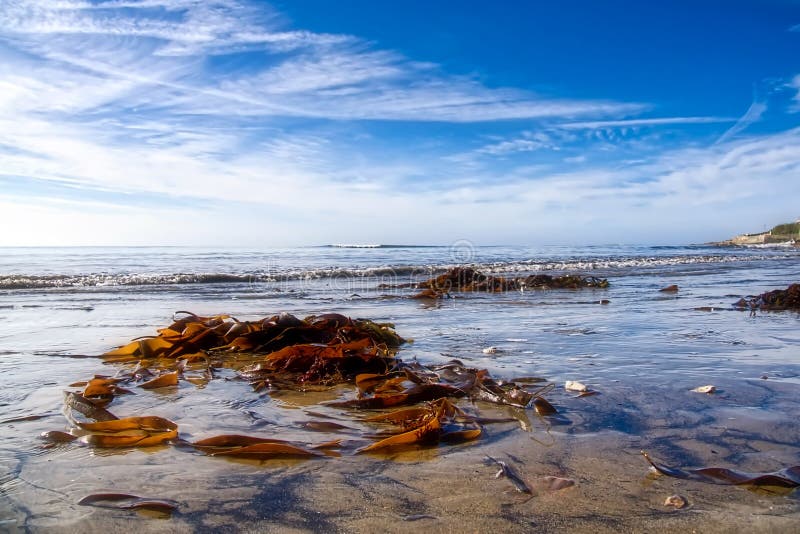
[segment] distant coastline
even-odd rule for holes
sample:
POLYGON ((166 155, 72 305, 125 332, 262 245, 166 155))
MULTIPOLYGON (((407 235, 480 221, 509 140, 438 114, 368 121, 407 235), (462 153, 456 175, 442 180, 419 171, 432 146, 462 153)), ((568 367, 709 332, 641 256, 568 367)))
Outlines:
POLYGON ((711 245, 720 246, 770 247, 800 247, 800 217, 794 223, 782 223, 765 232, 741 234, 724 241, 708 243, 711 245))
POLYGON ((341 248, 364 249, 378 249, 401 248, 443 248, 443 245, 416 245, 394 244, 357 244, 359 243, 351 244, 343 243, 341 244, 333 244, 321 245, 322 248, 341 248))

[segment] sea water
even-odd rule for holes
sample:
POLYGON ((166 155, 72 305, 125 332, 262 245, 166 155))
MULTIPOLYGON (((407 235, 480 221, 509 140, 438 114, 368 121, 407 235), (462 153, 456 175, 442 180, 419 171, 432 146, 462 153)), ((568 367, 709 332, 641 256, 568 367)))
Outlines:
MULTIPOLYGON (((630 480, 640 481, 648 470, 634 458, 641 447, 681 465, 722 465, 766 472, 800 463, 800 318, 794 312, 751 313, 734 309, 734 301, 800 281, 800 251, 796 248, 722 248, 701 246, 477 247, 463 241, 444 247, 352 245, 260 250, 175 248, 0 248, 0 529, 69 529, 107 522, 149 521, 124 512, 90 509, 74 504, 84 495, 105 489, 177 499, 184 509, 175 528, 223 528, 243 520, 276 528, 368 530, 376 525, 358 522, 376 510, 366 506, 359 517, 349 517, 291 485, 299 479, 320 481, 317 496, 334 487, 325 477, 349 478, 388 461, 384 458, 359 461, 349 458, 318 464, 232 462, 169 449, 106 451, 73 445, 44 449, 38 435, 45 430, 68 430, 62 411, 62 392, 74 382, 121 370, 96 356, 137 337, 154 334, 182 309, 201 315, 229 314, 243 321, 287 311, 299 317, 330 312, 395 324, 398 334, 414 342, 404 345, 397 356, 427 364, 456 359, 505 379, 534 375, 558 385, 549 398, 567 422, 551 429, 528 411, 512 414, 520 423, 489 428, 477 443, 452 449, 481 471, 480 455, 513 450, 524 456, 595 448, 599 457, 618 446, 630 459, 630 480), (426 279, 454 266, 469 266, 491 275, 576 274, 608 278, 609 288, 461 294, 437 301, 410 299, 415 291, 401 286, 426 279), (267 481, 287 489, 283 494, 246 492, 227 475, 231 473, 257 487, 267 481), (578 399, 562 389, 566 380, 580 380, 600 395, 578 399), (697 394, 690 389, 711 384, 718 388, 715 395, 697 394), (247 502, 261 502, 262 512, 249 511, 247 502), (671 284, 679 285, 676 294, 658 291, 671 284)), ((347 387, 306 394, 291 392, 257 392, 231 374, 200 388, 187 383, 169 391, 146 392, 114 401, 109 409, 119 415, 159 415, 177 422, 183 439, 193 440, 221 433, 264 435, 307 442, 343 436, 308 434, 300 425, 320 412, 319 402, 353 394, 347 387)), ((443 447, 398 455, 398 480, 408 486, 420 469, 442 470, 450 450, 443 447), (408 466, 423 460, 428 467, 408 466)), ((735 499, 759 507, 789 506, 784 515, 797 514, 796 499, 752 503, 737 493, 735 499)), ((322 409, 327 415, 363 434, 371 429, 342 413, 322 409)), ((585 465, 591 452, 563 459, 562 472, 585 465)), ((398 516, 413 498, 383 504, 398 516)), ((529 525, 506 518, 503 529, 526 529, 529 525)), ((478 404, 471 408, 490 413, 498 408, 478 404)), ((444 510, 435 515, 449 528, 444 510)), ((626 508, 610 508, 625 519, 626 508)))

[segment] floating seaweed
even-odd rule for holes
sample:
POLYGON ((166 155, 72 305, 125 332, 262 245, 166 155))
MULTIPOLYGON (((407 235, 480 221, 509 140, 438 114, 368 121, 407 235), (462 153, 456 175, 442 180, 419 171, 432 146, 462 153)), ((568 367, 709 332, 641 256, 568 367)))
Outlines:
MULTIPOLYGON (((69 422, 78 430, 82 442, 99 448, 146 447, 159 445, 178 438, 178 426, 173 422, 158 416, 142 416, 119 418, 101 406, 81 394, 67 391, 64 395, 65 400, 64 413, 69 422)), ((74 441, 79 436, 59 431, 50 431, 41 434, 41 438, 51 443, 62 443, 74 441)))
POLYGON ((750 489, 766 493, 788 494, 800 485, 800 466, 793 466, 778 471, 766 473, 747 473, 725 468, 714 467, 694 469, 681 469, 664 466, 653 461, 646 452, 642 451, 642 454, 653 470, 659 474, 672 477, 717 484, 746 486, 750 489))
POLYGON ((440 442, 457 443, 477 439, 482 433, 480 426, 470 420, 462 410, 458 408, 445 398, 440 398, 421 407, 401 410, 368 418, 367 421, 392 424, 398 431, 391 436, 357 450, 357 454, 413 445, 430 445, 440 442), (462 420, 458 421, 459 416, 462 420))
POLYGON ((399 347, 405 341, 395 333, 392 324, 380 324, 365 320, 354 320, 339 314, 326 314, 318 316, 311 316, 301 320, 290 314, 283 313, 256 321, 240 321, 228 315, 202 317, 189 312, 177 312, 181 317, 165 328, 158 331, 158 336, 142 338, 104 354, 107 361, 120 362, 133 362, 145 359, 164 358, 175 359, 182 358, 190 360, 201 358, 209 351, 244 352, 259 354, 272 354, 290 346, 307 345, 326 345, 332 347, 368 341, 369 345, 387 350, 399 347))
POLYGON ((487 275, 468 267, 456 267, 438 276, 412 286, 422 291, 413 298, 447 298, 453 291, 470 292, 499 292, 532 289, 556 289, 603 288, 608 287, 608 280, 594 277, 582 277, 578 275, 567 275, 555 276, 540 274, 517 278, 510 278, 487 275))
POLYGON ((118 419, 115 415, 78 393, 64 391, 64 413, 68 420, 77 426, 79 424, 76 412, 95 421, 109 421, 118 419))
POLYGON ((376 409, 410 405, 445 398, 455 398, 468 396, 474 400, 480 400, 492 403, 524 408, 528 406, 534 398, 540 397, 553 386, 546 386, 533 393, 512 382, 495 381, 485 369, 466 368, 461 362, 454 360, 446 364, 427 367, 418 364, 408 365, 398 361, 394 371, 381 375, 370 374, 356 376, 356 382, 360 390, 357 398, 343 401, 331 402, 327 405, 343 408, 376 409))
POLYGON ((90 423, 78 423, 78 427, 91 433, 81 439, 86 443, 99 447, 107 448, 122 447, 145 447, 159 445, 178 437, 178 426, 171 421, 157 416, 142 416, 90 423))
MULTIPOLYGON (((298 391, 323 390, 344 383, 355 384, 356 397, 325 403, 329 406, 346 409, 349 416, 384 428, 376 435, 363 436, 376 441, 362 446, 356 453, 382 451, 408 446, 471 441, 481 437, 483 424, 516 421, 516 418, 486 418, 468 414, 454 404, 460 397, 522 409, 532 406, 539 415, 553 416, 558 410, 542 397, 553 388, 553 384, 531 385, 544 379, 527 380, 525 384, 493 379, 486 370, 467 367, 458 360, 426 366, 414 361, 407 363, 396 357, 396 351, 404 341, 394 330, 393 325, 329 314, 300 319, 285 313, 254 321, 240 321, 228 315, 205 317, 187 312, 178 312, 172 324, 158 331, 157 336, 139 338, 103 355, 107 362, 122 366, 115 376, 97 375, 71 386, 83 388, 82 392, 65 392, 65 414, 73 427, 69 433, 54 431, 44 436, 50 445, 70 442, 79 437, 82 443, 103 448, 145 447, 164 444, 186 444, 209 455, 263 460, 282 457, 309 458, 340 455, 330 450, 342 448, 341 439, 318 444, 297 443, 269 437, 226 434, 188 443, 178 437, 178 425, 158 416, 118 417, 104 408, 119 395, 134 393, 125 386, 146 390, 173 388, 185 381, 201 386, 215 378, 215 366, 230 367, 256 391, 289 389, 298 391), (364 417, 356 411, 394 409, 396 411, 364 417)), ((357 433, 355 428, 324 420, 303 422, 300 427, 314 432, 357 433)))
MULTIPOLYGON (((307 458, 323 456, 322 454, 303 445, 291 443, 283 440, 242 435, 220 435, 198 441, 190 444, 195 448, 202 451, 211 456, 223 456, 262 460, 278 458, 307 458)), ((331 443, 324 443, 327 448, 331 443)))
POLYGON ((178 386, 178 371, 159 374, 160 375, 148 381, 138 385, 138 387, 145 389, 156 389, 164 387, 174 386, 178 386))
POLYGON ((127 510, 145 510, 157 512, 166 515, 170 515, 178 506, 177 502, 168 499, 164 499, 141 497, 136 495, 121 493, 100 493, 88 495, 77 502, 78 505, 127 510))
POLYGON ((740 309, 748 309, 753 310, 758 309, 768 311, 776 311, 789 310, 800 311, 800 284, 791 284, 784 290, 779 289, 767 292, 747 300, 743 298, 736 302, 734 306, 740 309))

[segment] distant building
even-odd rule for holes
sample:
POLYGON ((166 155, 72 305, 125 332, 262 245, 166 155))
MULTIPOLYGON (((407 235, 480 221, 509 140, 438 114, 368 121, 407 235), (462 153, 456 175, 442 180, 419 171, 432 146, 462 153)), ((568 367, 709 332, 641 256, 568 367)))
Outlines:
POLYGON ((762 244, 766 243, 768 234, 770 233, 766 232, 765 233, 753 234, 748 234, 740 235, 735 237, 731 240, 732 244, 741 245, 747 245, 762 244))

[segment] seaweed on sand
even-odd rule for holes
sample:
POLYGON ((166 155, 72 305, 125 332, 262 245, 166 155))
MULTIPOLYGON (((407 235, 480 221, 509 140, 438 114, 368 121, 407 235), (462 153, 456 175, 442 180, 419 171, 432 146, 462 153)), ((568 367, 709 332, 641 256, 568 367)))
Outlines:
MULTIPOLYGON (((227 315, 205 317, 179 311, 172 323, 155 336, 139 338, 103 355, 107 363, 122 367, 115 376, 99 375, 71 386, 84 388, 82 392, 65 392, 65 413, 73 428, 64 437, 81 436, 81 442, 96 447, 145 447, 169 443, 188 444, 178 436, 178 424, 156 416, 118 417, 104 408, 121 395, 133 392, 123 386, 134 386, 143 390, 161 390, 161 396, 180 389, 184 381, 200 386, 217 377, 218 366, 234 368, 237 377, 250 383, 255 391, 289 389, 301 392, 344 384, 355 384, 355 396, 326 405, 345 409, 350 416, 371 424, 391 425, 373 442, 354 452, 382 451, 415 444, 448 443, 474 440, 482 436, 481 424, 509 421, 485 419, 465 412, 454 403, 461 397, 524 409, 532 405, 539 415, 548 416, 558 413, 543 397, 553 385, 527 389, 532 386, 492 378, 487 370, 471 368, 456 360, 440 365, 425 366, 415 361, 406 364, 395 355, 404 341, 390 324, 350 318, 335 313, 301 318, 283 313, 255 321, 240 321, 227 315), (363 410, 399 410, 362 419, 363 410)), ((308 458, 340 455, 329 450, 342 447, 339 441, 318 444, 294 443, 271 436, 221 435, 209 437, 188 445, 209 455, 261 460, 281 457, 308 458)), ((72 440, 55 437, 49 441, 67 443, 72 440)), ((375 435, 364 435, 360 438, 375 439, 375 435)), ((338 429, 356 430, 339 424, 338 429)))
POLYGON ((650 465, 652 470, 661 475, 683 479, 692 480, 716 484, 744 486, 756 492, 772 494, 788 494, 795 490, 800 484, 800 466, 792 466, 778 471, 766 473, 748 473, 726 468, 710 467, 694 469, 681 469, 664 466, 653 461, 647 453, 642 450, 642 454, 650 465))

